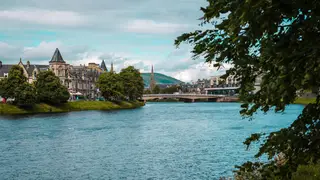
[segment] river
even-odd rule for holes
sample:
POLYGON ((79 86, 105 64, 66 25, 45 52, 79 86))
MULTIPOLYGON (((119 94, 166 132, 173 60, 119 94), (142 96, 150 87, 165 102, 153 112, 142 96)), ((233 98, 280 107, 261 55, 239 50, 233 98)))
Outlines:
POLYGON ((301 111, 303 107, 299 105, 290 105, 284 113, 275 113, 271 112, 266 115, 258 113, 252 121, 241 118, 239 114, 240 104, 236 103, 148 103, 146 106, 138 109, 107 112, 98 111, 76 112, 59 114, 23 116, 17 117, 0 117, 0 179, 40 179, 44 180, 50 179, 130 179, 218 179, 222 176, 231 176, 235 165, 239 165, 249 160, 254 160, 253 156, 257 151, 258 146, 254 146, 247 151, 242 142, 252 133, 274 131, 289 125, 301 111))

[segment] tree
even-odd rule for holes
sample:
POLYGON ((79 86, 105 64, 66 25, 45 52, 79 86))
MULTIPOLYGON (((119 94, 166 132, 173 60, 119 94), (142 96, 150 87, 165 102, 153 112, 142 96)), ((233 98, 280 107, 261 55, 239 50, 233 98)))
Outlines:
MULTIPOLYGON (((228 63, 233 64, 233 68, 227 71, 226 76, 233 75, 240 81, 240 99, 244 102, 241 112, 242 116, 250 116, 259 109, 267 113, 273 106, 276 111, 284 111, 287 105, 293 103, 297 97, 297 92, 320 87, 320 62, 318 45, 320 41, 320 1, 312 0, 307 1, 303 0, 281 1, 256 0, 254 1, 208 0, 208 6, 201 9, 204 14, 202 18, 202 25, 207 27, 213 25, 211 29, 201 30, 183 34, 177 38, 175 43, 178 47, 183 41, 193 45, 193 58, 203 57, 207 63, 214 63, 214 66, 219 68, 228 63), (254 82, 258 77, 262 77, 261 88, 256 94, 251 93, 254 88, 254 82)), ((260 157, 264 154, 268 155, 270 161, 264 164, 246 163, 240 167, 238 173, 242 170, 251 171, 259 169, 264 178, 272 178, 276 176, 283 179, 289 179, 296 170, 299 165, 317 162, 320 158, 320 97, 318 91, 316 102, 306 106, 299 117, 287 128, 268 134, 254 134, 243 143, 247 145, 264 137, 263 142, 256 157, 260 157), (272 158, 280 153, 285 154, 286 163, 281 166, 276 166, 272 158)))
POLYGON ((139 70, 136 69, 132 66, 130 66, 126 68, 121 70, 120 74, 121 80, 123 83, 124 91, 124 95, 128 97, 129 100, 135 100, 142 97, 144 88, 144 84, 143 79, 140 74, 139 70))
POLYGON ((148 89, 144 90, 144 93, 142 94, 151 94, 152 92, 148 89))
POLYGON ((27 79, 24 75, 23 69, 19 66, 17 65, 13 65, 8 74, 8 78, 1 80, 1 96, 6 99, 9 98, 14 98, 15 96, 15 89, 26 82, 27 80, 27 79))
POLYGON ((176 85, 172 85, 174 86, 171 86, 161 90, 161 93, 166 94, 172 94, 179 91, 180 87, 176 85))
POLYGON ((40 72, 37 76, 37 80, 35 83, 36 90, 37 92, 37 96, 39 101, 51 104, 55 104, 64 103, 69 99, 70 95, 67 88, 61 84, 60 79, 51 71, 42 71, 44 72, 40 72))
POLYGON ((124 95, 123 94, 124 90, 120 75, 117 74, 113 72, 105 72, 100 75, 96 84, 102 94, 103 97, 107 100, 118 100, 123 99, 124 95))
POLYGON ((14 95, 15 101, 14 99, 14 104, 21 107, 28 107, 34 105, 36 102, 37 97, 36 96, 36 92, 34 87, 30 84, 26 82, 24 82, 24 83, 20 85, 15 88, 14 95))
POLYGON ((160 85, 156 85, 152 91, 153 94, 159 94, 161 90, 159 86, 160 85))
POLYGON ((13 104, 14 103, 15 105, 24 107, 27 106, 32 106, 36 101, 35 91, 33 86, 28 83, 27 84, 27 79, 24 75, 24 71, 23 70, 20 66, 16 65, 14 67, 13 65, 9 72, 8 77, 0 81, 0 94, 3 98, 7 99, 8 98, 13 98, 14 100, 13 104))

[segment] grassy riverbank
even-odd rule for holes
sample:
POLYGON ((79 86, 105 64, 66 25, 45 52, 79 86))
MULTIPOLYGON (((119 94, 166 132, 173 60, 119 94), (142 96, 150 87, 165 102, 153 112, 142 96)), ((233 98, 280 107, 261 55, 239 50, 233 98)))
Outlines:
POLYGON ((20 108, 16 106, 8 104, 0 104, 0 114, 3 115, 15 115, 28 114, 49 113, 58 113, 76 111, 97 110, 105 110, 103 111, 111 110, 128 109, 132 109, 140 107, 144 105, 144 103, 136 101, 134 102, 127 102, 123 101, 119 102, 99 101, 77 101, 75 102, 69 102, 64 104, 58 105, 51 105, 40 103, 42 104, 37 104, 30 108, 20 108))
POLYGON ((295 104, 299 104, 306 105, 310 103, 314 103, 316 100, 316 98, 297 98, 295 102, 293 103, 295 104))

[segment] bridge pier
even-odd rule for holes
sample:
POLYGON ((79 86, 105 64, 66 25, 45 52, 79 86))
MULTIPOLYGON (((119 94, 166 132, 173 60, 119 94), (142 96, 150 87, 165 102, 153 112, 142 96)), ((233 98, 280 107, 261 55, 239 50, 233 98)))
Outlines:
POLYGON ((217 98, 208 98, 208 102, 217 102, 217 98))
POLYGON ((184 102, 187 103, 194 103, 195 101, 195 99, 184 99, 184 102))

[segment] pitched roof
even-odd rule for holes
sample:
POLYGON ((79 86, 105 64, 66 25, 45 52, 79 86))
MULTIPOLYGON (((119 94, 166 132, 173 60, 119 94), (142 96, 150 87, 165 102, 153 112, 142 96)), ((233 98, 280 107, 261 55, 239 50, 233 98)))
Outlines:
POLYGON ((0 68, 0 77, 4 77, 4 73, 9 73, 10 70, 13 65, 2 65, 0 68))
POLYGON ((26 70, 29 76, 31 76, 34 70, 34 69, 38 69, 40 71, 44 71, 49 69, 49 65, 30 65, 28 69, 27 65, 24 65, 24 67, 26 70))
POLYGON ((107 66, 106 68, 105 61, 103 59, 102 62, 100 66, 100 67, 102 70, 107 71, 107 66))
POLYGON ((50 62, 50 63, 54 62, 58 62, 65 63, 65 61, 64 61, 60 52, 58 48, 56 48, 56 49, 50 62))

